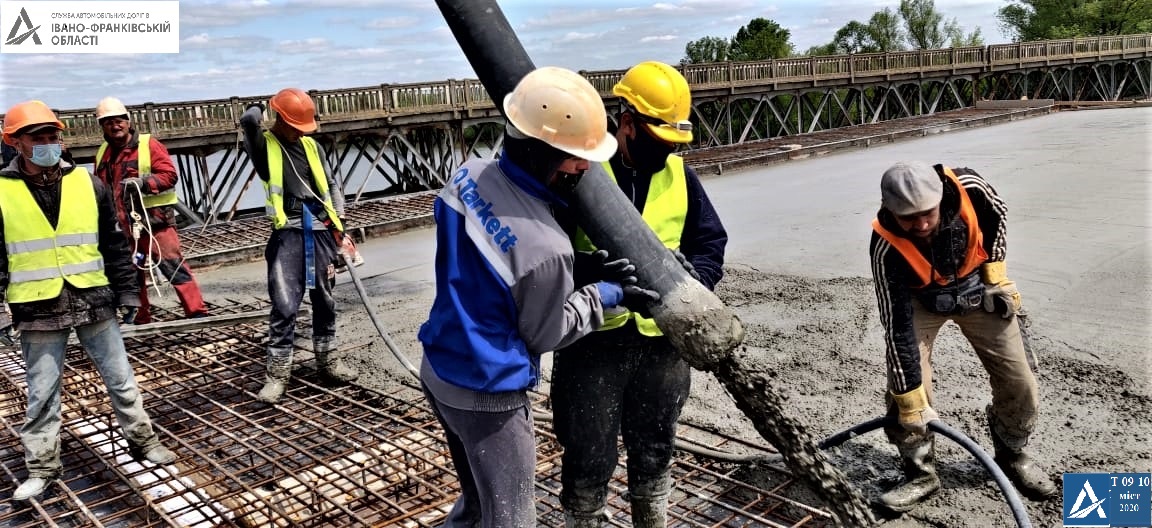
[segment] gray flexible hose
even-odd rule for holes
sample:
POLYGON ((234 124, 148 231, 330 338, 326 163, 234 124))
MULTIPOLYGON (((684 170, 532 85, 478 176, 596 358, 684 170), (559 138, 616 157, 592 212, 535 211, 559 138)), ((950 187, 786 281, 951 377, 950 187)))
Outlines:
MULTIPOLYGON (((952 440, 964 448, 977 459, 993 477, 1006 500, 1018 527, 1023 528, 1033 528, 1025 507, 1012 484, 996 462, 981 446, 964 434, 939 420, 931 420, 927 425, 929 429, 952 440)), ((855 437, 889 425, 897 426, 898 422, 895 417, 884 416, 870 420, 833 435, 818 444, 821 449, 829 449, 840 445, 846 441, 855 437)))

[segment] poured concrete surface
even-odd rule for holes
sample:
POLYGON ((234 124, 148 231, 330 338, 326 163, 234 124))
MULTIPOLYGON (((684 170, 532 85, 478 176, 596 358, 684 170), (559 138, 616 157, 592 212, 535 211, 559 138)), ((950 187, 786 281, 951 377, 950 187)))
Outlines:
MULTIPOLYGON (((1041 416, 1030 447, 1057 481, 1063 471, 1152 471, 1152 357, 1152 271, 1149 264, 1152 108, 1070 112, 730 174, 704 182, 729 232, 728 275, 718 291, 748 325, 745 355, 776 373, 794 413, 820 437, 881 414, 884 383, 882 332, 877 319, 868 261, 869 223, 879 205, 878 175, 896 160, 916 159, 974 168, 992 183, 1008 203, 1008 269, 1031 313, 1041 365, 1041 416)), ((399 345, 415 362, 420 348, 414 336, 433 298, 434 230, 423 228, 363 244, 367 264, 360 269, 377 309, 399 345)), ((1009 526, 1013 521, 992 485, 966 454, 942 441, 940 453, 944 491, 890 526, 1009 526)), ((986 375, 958 330, 945 328, 935 350, 937 408, 943 419, 989 447, 982 410, 991 398, 986 375)), ((342 341, 374 343, 357 361, 365 383, 387 387, 401 373, 372 328, 346 276, 336 290, 344 313, 339 322, 342 341)), ((869 494, 898 478, 895 451, 875 433, 843 447, 836 459, 869 494)), ((753 439, 757 436, 712 378, 698 375, 685 419, 753 439)), ((208 297, 266 296, 262 262, 197 272, 208 297)), ((1036 526, 1059 525, 1060 498, 1045 504, 1027 503, 1036 526)))

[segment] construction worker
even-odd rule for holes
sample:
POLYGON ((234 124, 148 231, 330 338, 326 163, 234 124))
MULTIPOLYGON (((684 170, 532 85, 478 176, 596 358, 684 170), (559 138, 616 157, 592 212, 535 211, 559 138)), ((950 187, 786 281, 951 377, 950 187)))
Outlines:
POLYGON ((1034 373, 1035 360, 1024 348, 1017 316, 1022 302, 1014 282, 1006 277, 1006 205, 990 184, 973 170, 916 162, 899 162, 887 170, 881 178, 882 206, 873 224, 870 252, 881 323, 885 331, 888 386, 888 415, 898 417, 900 426, 886 429, 889 440, 896 445, 903 461, 905 481, 879 497, 880 505, 897 512, 908 511, 941 487, 935 465, 934 436, 926 431, 926 423, 939 417, 933 407, 931 355, 935 338, 944 322, 954 321, 968 340, 990 377, 992 404, 986 409, 997 462, 1023 495, 1042 500, 1055 494, 1055 484, 1024 450, 1037 419, 1038 389, 1034 373))
POLYGON ((563 347, 602 325, 605 311, 630 298, 639 304, 660 299, 657 293, 635 287, 634 267, 625 259, 611 260, 602 281, 576 289, 572 281, 573 253, 571 244, 551 213, 561 207, 591 161, 607 160, 615 150, 616 140, 606 131, 606 115, 600 96, 585 78, 563 68, 543 67, 528 73, 502 101, 508 123, 500 161, 473 159, 466 162, 447 183, 433 206, 437 225, 436 294, 429 318, 417 334, 425 350, 420 373, 425 393, 444 431, 463 492, 446 519, 444 527, 527 528, 536 526, 534 498, 535 442, 527 390, 538 385, 541 354, 563 347))
MULTIPOLYGON (((557 439, 563 447, 561 500, 568 528, 600 527, 605 520, 607 486, 618 462, 617 436, 622 435, 627 454, 629 496, 634 527, 665 527, 668 496, 671 490, 670 468, 678 418, 690 392, 690 368, 644 310, 614 309, 600 330, 557 352, 554 361, 551 393, 557 439)), ((673 151, 692 141, 690 88, 683 76, 669 65, 650 60, 631 67, 612 90, 624 102, 615 133, 619 150, 603 165, 652 230, 692 276, 711 290, 721 278, 727 234, 696 173, 673 151)), ((596 279, 597 261, 592 244, 581 230, 572 238, 577 253, 577 286, 596 279)))
POLYGON ((125 238, 118 232, 112 192, 84 169, 62 159, 61 133, 65 126, 45 103, 33 100, 15 105, 6 112, 2 140, 17 149, 18 158, 0 171, 0 219, 3 241, 0 245, 0 287, 11 312, 0 315, 0 339, 12 345, 14 323, 26 365, 27 409, 21 436, 29 478, 18 486, 11 499, 21 501, 39 496, 62 471, 60 456, 61 402, 60 393, 67 343, 73 329, 104 382, 114 411, 133 458, 159 464, 171 464, 176 456, 162 445, 142 405, 142 397, 129 362, 116 318, 119 307, 136 307, 139 303, 138 287, 125 238))
POLYGON ((268 269, 268 291, 272 303, 265 383, 257 398, 269 404, 277 402, 285 391, 291 371, 295 332, 295 320, 305 292, 309 294, 313 312, 312 338, 317 368, 328 380, 343 383, 354 381, 359 375, 338 357, 335 336, 337 311, 332 291, 335 281, 335 268, 341 249, 336 240, 351 242, 344 234, 344 198, 337 181, 337 172, 328 162, 323 147, 307 135, 317 130, 314 103, 308 94, 298 88, 286 88, 274 95, 269 102, 277 117, 269 131, 263 131, 261 125, 265 108, 259 103, 249 106, 240 119, 245 149, 266 190, 265 212, 274 227, 265 252, 268 269))
POLYGON ((94 163, 96 176, 112 190, 121 228, 127 237, 134 259, 140 284, 140 307, 133 318, 125 323, 146 324, 152 321, 147 285, 153 269, 157 269, 173 287, 186 317, 202 317, 208 314, 200 289, 189 265, 185 262, 177 230, 175 213, 177 172, 164 145, 151 134, 139 134, 132 126, 130 114, 121 101, 113 97, 107 97, 98 102, 96 116, 105 140, 98 149, 94 163))

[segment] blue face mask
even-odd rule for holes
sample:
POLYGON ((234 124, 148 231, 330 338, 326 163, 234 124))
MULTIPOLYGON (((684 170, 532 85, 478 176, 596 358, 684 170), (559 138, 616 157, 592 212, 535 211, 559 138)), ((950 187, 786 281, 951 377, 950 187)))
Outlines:
POLYGON ((40 167, 48 168, 56 166, 60 161, 62 154, 62 148, 60 143, 48 144, 34 145, 32 156, 30 160, 32 163, 40 167))

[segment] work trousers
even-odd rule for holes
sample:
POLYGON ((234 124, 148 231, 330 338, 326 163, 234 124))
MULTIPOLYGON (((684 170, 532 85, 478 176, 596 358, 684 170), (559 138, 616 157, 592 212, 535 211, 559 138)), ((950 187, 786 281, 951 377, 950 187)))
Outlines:
MULTIPOLYGON (((167 226, 154 229, 151 239, 145 232, 138 241, 129 239, 129 245, 134 244, 135 254, 150 255, 153 263, 173 287, 186 317, 207 316, 207 310, 198 285, 190 267, 184 260, 177 231, 174 227, 167 226)), ((146 324, 152 322, 148 292, 147 279, 151 272, 138 270, 141 304, 134 322, 138 324, 146 324)), ((136 261, 137 266, 146 266, 146 262, 136 261)))
POLYGON ((566 512, 592 514, 601 511, 606 502, 608 483, 616 467, 618 458, 617 436, 621 434, 627 455, 628 489, 633 497, 667 496, 668 488, 667 477, 674 450, 676 423, 690 392, 690 368, 679 356, 666 337, 646 337, 637 332, 631 322, 622 328, 596 332, 557 352, 554 357, 551 396, 554 413, 554 431, 562 447, 561 502, 566 512))
MULTIPOLYGON (((28 403, 25 424, 20 432, 30 478, 57 478, 62 470, 60 455, 61 403, 61 387, 67 342, 71 328, 53 331, 26 330, 21 332, 20 341, 26 368, 28 403)), ((142 404, 140 392, 127 356, 118 324, 113 318, 75 328, 77 337, 105 384, 115 414, 129 446, 145 453, 160 443, 142 404)))
MULTIPOLYGON (((1035 375, 1036 358, 1028 354, 1024 346, 1017 316, 1005 319, 998 314, 977 310, 961 315, 940 315, 929 312, 918 302, 913 302, 913 320, 919 349, 923 384, 930 404, 934 406, 932 383, 933 372, 931 361, 934 342, 941 327, 949 320, 954 321, 971 344, 989 377, 992 393, 992 401, 989 412, 991 431, 1011 449, 1018 450, 1023 448, 1034 429, 1038 410, 1038 387, 1035 375)), ((928 438, 908 431, 900 427, 888 427, 886 432, 890 441, 898 446, 909 448, 926 442, 928 438)), ((889 378, 889 393, 886 399, 888 415, 895 417, 900 413, 890 394, 893 382, 889 378)))
POLYGON ((503 412, 486 412, 457 409, 440 403, 426 387, 424 393, 444 431, 451 456, 461 488, 461 493, 442 526, 446 528, 536 528, 536 516, 534 487, 536 461, 534 433, 530 408, 526 406, 503 412))
POLYGON ((337 253, 334 237, 326 231, 313 231, 314 251, 315 284, 312 289, 307 289, 306 263, 303 230, 290 228, 273 230, 265 251, 268 273, 268 291, 272 306, 270 319, 269 350, 281 355, 284 350, 291 352, 295 336, 295 321, 306 290, 311 299, 313 323, 312 330, 314 339, 331 341, 336 329, 336 313, 335 302, 332 292, 335 282, 335 261, 337 253))

